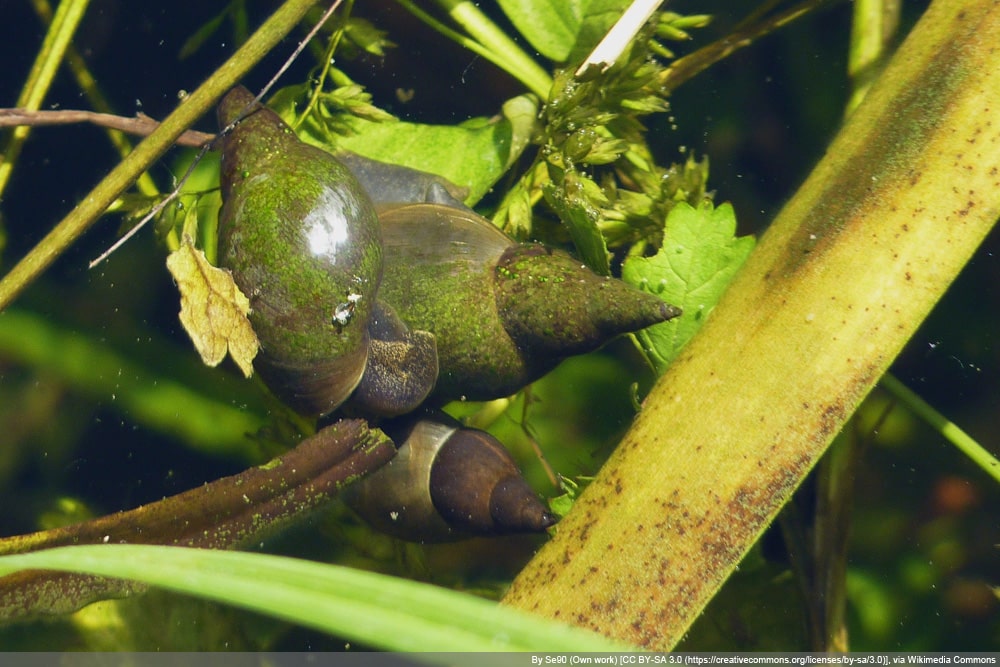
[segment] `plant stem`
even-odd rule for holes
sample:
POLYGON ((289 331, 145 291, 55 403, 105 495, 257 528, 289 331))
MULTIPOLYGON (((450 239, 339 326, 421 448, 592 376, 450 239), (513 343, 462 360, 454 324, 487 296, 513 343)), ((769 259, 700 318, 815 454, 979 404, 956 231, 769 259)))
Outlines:
MULTIPOLYGON (((78 86, 85 94, 96 112, 106 114, 111 114, 111 106, 99 88, 95 79, 90 72, 84 59, 71 43, 65 54, 66 64, 76 80, 78 86)), ((127 156, 134 147, 121 131, 110 129, 106 132, 109 139, 121 158, 127 156)), ((142 174, 135 184, 140 192, 147 196, 156 196, 160 192, 148 172, 142 174)), ((47 25, 52 21, 52 13, 50 3, 46 0, 34 0, 35 11, 47 25)))
POLYGON ((916 415, 928 423, 987 474, 1000 484, 1000 461, 958 426, 949 420, 891 374, 887 374, 880 380, 880 385, 905 405, 916 415))
POLYGON ((324 90, 327 78, 330 74, 335 53, 344 35, 347 20, 353 11, 354 0, 347 0, 346 5, 342 11, 342 22, 333 32, 328 41, 327 47, 322 56, 320 73, 315 77, 317 82, 313 89, 305 109, 299 114, 292 125, 293 130, 297 130, 302 122, 313 113, 324 90))
POLYGON ((196 90, 147 138, 106 177, 0 281, 0 310, 6 307, 29 284, 102 215, 106 208, 165 152, 169 149, 180 134, 211 109, 215 102, 293 29, 316 0, 287 0, 230 59, 196 90))
POLYGON ((813 576, 810 600, 818 609, 811 650, 819 652, 849 652, 845 619, 847 598, 846 591, 847 559, 857 465, 861 455, 862 443, 858 436, 846 428, 827 450, 819 466, 816 510, 813 525, 810 554, 813 576))
MULTIPOLYGON (((833 0, 805 0, 772 16, 755 21, 743 22, 729 35, 674 61, 665 72, 664 84, 669 90, 673 90, 705 69, 740 49, 748 46, 758 39, 797 19, 831 2, 833 0)), ((759 16, 755 11, 753 18, 759 16)))
MULTIPOLYGON (((31 111, 20 109, 0 109, 0 127, 41 126, 89 123, 119 133, 128 133, 142 137, 149 135, 159 126, 159 122, 148 116, 125 117, 96 111, 63 109, 57 110, 39 110, 31 111)), ((216 135, 187 129, 176 141, 175 145, 199 148, 212 141, 216 135)), ((153 197, 158 193, 154 185, 154 191, 142 193, 153 197)), ((132 148, 129 143, 121 144, 115 142, 116 146, 132 148)))
POLYGON ((901 0, 856 0, 854 4, 850 46, 848 54, 848 71, 852 84, 852 94, 846 109, 848 114, 858 105, 875 79, 885 61, 887 46, 895 35, 898 26, 901 7, 901 0))
MULTIPOLYGON (((17 101, 17 106, 25 109, 34 110, 39 109, 49 89, 58 68, 87 7, 89 0, 63 0, 54 16, 26 83, 17 101)), ((30 132, 30 127, 19 127, 13 132, 2 160, 0 160, 0 196, 4 191, 22 147, 30 132)))
POLYGON ((1000 6, 990 0, 938 0, 933 3, 798 192, 779 214, 706 322, 654 388, 621 445, 560 524, 557 533, 513 583, 505 602, 551 617, 567 619, 646 648, 664 650, 672 648, 765 529, 977 249, 1000 215, 1000 128, 991 111, 1000 106, 1000 6))
POLYGON ((552 80, 548 73, 542 68, 470 0, 437 0, 438 4, 446 11, 453 20, 464 28, 474 40, 469 40, 448 28, 418 8, 408 0, 397 0, 405 7, 440 32, 493 63, 516 78, 543 101, 547 100, 552 86, 552 80))

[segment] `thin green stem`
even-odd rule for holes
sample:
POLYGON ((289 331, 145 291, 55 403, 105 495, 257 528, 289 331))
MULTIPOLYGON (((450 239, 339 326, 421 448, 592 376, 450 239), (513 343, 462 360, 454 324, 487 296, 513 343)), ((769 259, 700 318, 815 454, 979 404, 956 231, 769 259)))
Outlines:
POLYGON ((5 308, 29 284, 100 217, 111 203, 172 146, 181 133, 212 108, 218 99, 237 82, 296 26, 316 0, 287 0, 229 60, 180 104, 178 108, 107 176, 0 281, 0 309, 5 308))
MULTIPOLYGON (((89 0, 63 0, 59 5, 28 78, 17 101, 17 107, 34 111, 39 109, 51 85, 52 81, 76 30, 86 10, 89 0)), ((0 195, 4 191, 22 147, 30 132, 30 127, 21 126, 14 129, 0 164, 0 195)))
POLYGON ((410 0, 396 0, 400 5, 438 32, 501 68, 522 83, 532 92, 544 101, 548 97, 552 83, 550 75, 471 2, 464 0, 436 0, 457 24, 466 30, 469 36, 464 35, 450 28, 423 10, 410 0))
POLYGON ((669 90, 673 90, 705 69, 729 56, 736 51, 748 46, 758 39, 799 18, 810 12, 832 3, 832 0, 805 0, 776 14, 753 22, 744 21, 732 32, 721 39, 707 45, 688 55, 674 61, 664 73, 664 84, 669 90))
POLYGON ((340 25, 332 34, 322 58, 322 64, 321 71, 316 78, 316 83, 306 107, 296 119, 293 125, 293 129, 297 129, 300 125, 314 110, 323 91, 325 82, 331 71, 334 54, 343 37, 345 31, 346 21, 353 11, 353 0, 348 0, 342 14, 343 19, 340 25))
MULTIPOLYGON (((103 113, 112 113, 112 109, 110 104, 99 88, 95 79, 89 70, 86 61, 75 47, 71 43, 65 54, 65 60, 68 68, 72 73, 80 89, 87 97, 95 111, 103 113)), ((131 152, 133 145, 122 131, 110 128, 106 130, 110 143, 114 146, 120 157, 124 158, 131 152)), ((149 174, 145 173, 136 181, 139 191, 148 196, 155 196, 159 194, 159 190, 149 174)), ((35 11, 46 25, 51 23, 53 16, 50 3, 46 0, 34 0, 35 11)))
POLYGON ((904 404, 915 414, 931 426, 995 480, 1000 484, 1000 461, 960 428, 940 413, 894 376, 888 373, 880 380, 880 385, 904 404))
POLYGON ((396 0, 400 5, 430 27, 449 39, 489 61, 521 80, 515 72, 511 71, 505 62, 478 42, 471 38, 451 28, 409 0, 396 0))
POLYGON ((848 71, 852 85, 851 97, 846 108, 848 114, 861 102, 885 61, 887 53, 887 48, 897 29, 901 9, 900 0, 856 0, 854 4, 850 45, 848 53, 848 71))
POLYGON ((856 469, 864 445, 856 434, 847 431, 835 440, 821 461, 814 521, 811 557, 813 561, 813 599, 819 613, 813 631, 813 651, 826 651, 845 652, 849 650, 845 619, 847 599, 846 583, 849 536, 851 525, 856 469))

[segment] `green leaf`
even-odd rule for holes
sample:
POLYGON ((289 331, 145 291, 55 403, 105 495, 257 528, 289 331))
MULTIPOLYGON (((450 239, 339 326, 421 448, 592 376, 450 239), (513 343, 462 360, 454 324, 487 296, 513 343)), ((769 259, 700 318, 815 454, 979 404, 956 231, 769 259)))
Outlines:
POLYGON ((573 58, 581 58, 590 51, 617 20, 630 2, 626 0, 498 0, 501 8, 524 38, 542 55, 556 62, 563 62, 573 58))
POLYGON ((377 28, 368 20, 357 17, 351 17, 347 22, 345 28, 345 36, 360 49, 367 53, 380 57, 384 57, 388 48, 395 47, 394 43, 388 39, 386 32, 377 28))
POLYGON ((516 161, 531 142, 537 123, 539 107, 537 98, 532 95, 520 95, 509 100, 502 105, 502 117, 511 124, 511 141, 507 159, 507 167, 511 166, 516 161))
POLYGON ((636 335, 658 373, 662 373, 683 346, 696 332, 719 300, 730 281, 755 245, 753 236, 735 237, 736 221, 732 206, 727 203, 715 208, 708 201, 695 208, 681 201, 667 216, 663 246, 655 256, 647 258, 635 257, 628 259, 623 266, 622 276, 625 281, 642 289, 658 295, 665 301, 683 308, 683 316, 646 329, 636 335))
POLYGON ((583 476, 579 477, 575 480, 561 476, 560 480, 565 492, 562 494, 549 499, 548 503, 553 513, 560 517, 566 516, 572 508, 580 494, 594 479, 590 476, 583 476))
POLYGON ((620 651, 628 648, 591 632, 542 619, 475 597, 426 584, 338 566, 266 554, 144 545, 109 544, 66 547, 0 557, 0 576, 27 569, 51 569, 138 580, 148 584, 253 610, 385 650, 408 651, 620 651))
POLYGON ((357 121, 354 125, 357 133, 337 139, 337 147, 355 152, 370 158, 401 165, 442 176, 455 184, 468 189, 469 193, 467 203, 477 202, 506 170, 511 142, 511 128, 509 122, 501 121, 474 128, 417 124, 404 122, 376 123, 357 121))
MULTIPOLYGON (((501 115, 493 119, 474 118, 458 126, 422 124, 380 119, 370 120, 347 114, 338 115, 338 130, 347 129, 346 133, 339 135, 311 120, 303 123, 297 131, 303 141, 331 151, 348 150, 366 157, 439 175, 468 190, 467 204, 472 205, 488 192, 529 144, 538 110, 537 99, 525 94, 504 103, 501 115)), ((288 122, 296 110, 288 94, 280 90, 273 100, 280 102, 275 110, 288 122)))

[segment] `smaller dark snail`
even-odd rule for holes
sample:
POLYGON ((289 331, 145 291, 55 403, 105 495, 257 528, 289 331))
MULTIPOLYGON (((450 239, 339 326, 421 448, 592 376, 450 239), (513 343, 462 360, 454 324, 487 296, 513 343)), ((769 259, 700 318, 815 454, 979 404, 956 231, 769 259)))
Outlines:
POLYGON ((368 523, 380 531, 406 540, 437 542, 473 536, 541 532, 557 521, 524 479, 507 450, 487 432, 468 428, 441 413, 404 417, 382 426, 397 445, 400 451, 389 463, 346 489, 343 494, 346 503, 368 523))

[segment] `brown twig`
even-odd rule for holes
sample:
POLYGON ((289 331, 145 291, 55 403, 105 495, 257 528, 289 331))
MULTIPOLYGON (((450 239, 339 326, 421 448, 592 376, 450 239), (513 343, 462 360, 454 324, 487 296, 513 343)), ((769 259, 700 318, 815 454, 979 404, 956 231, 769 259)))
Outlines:
MULTIPOLYGON (((15 109, 0 109, 0 127, 62 125, 80 123, 89 123, 102 127, 116 129, 133 135, 146 136, 150 134, 159 126, 159 122, 148 116, 140 114, 132 118, 84 110, 30 110, 13 108, 15 109)), ((201 147, 213 140, 216 135, 187 129, 177 140, 175 144, 190 147, 201 147)))
POLYGON ((722 38, 674 61, 664 73, 663 84, 669 90, 673 90, 713 64, 727 57, 737 50, 747 47, 756 40, 805 15, 822 7, 833 4, 837 0, 805 0, 770 16, 763 16, 757 11, 738 25, 734 31, 722 38))

